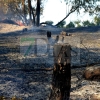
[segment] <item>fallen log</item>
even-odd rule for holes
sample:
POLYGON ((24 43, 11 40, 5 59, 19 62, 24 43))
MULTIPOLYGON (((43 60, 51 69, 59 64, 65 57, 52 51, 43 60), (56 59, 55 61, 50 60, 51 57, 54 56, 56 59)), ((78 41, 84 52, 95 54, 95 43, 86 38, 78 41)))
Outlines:
POLYGON ((90 98, 90 100, 100 100, 100 94, 92 94, 90 98))
POLYGON ((96 65, 95 66, 87 67, 85 71, 84 70, 84 75, 85 79, 92 79, 97 77, 100 76, 100 66, 96 65))

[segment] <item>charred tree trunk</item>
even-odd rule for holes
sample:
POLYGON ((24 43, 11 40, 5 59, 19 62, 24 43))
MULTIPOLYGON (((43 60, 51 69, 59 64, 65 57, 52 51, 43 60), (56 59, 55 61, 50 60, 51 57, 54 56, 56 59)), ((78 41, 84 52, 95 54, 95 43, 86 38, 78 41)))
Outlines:
POLYGON ((24 15, 25 23, 27 22, 26 15, 25 3, 25 0, 22 0, 22 3, 24 15))
POLYGON ((29 11, 30 21, 32 19, 31 16, 31 2, 32 1, 28 0, 28 5, 29 11))
POLYGON ((49 31, 47 31, 47 38, 51 38, 51 32, 49 31))
POLYGON ((29 11, 30 21, 31 21, 34 26, 35 24, 35 17, 33 9, 31 4, 31 0, 28 0, 28 5, 29 11), (33 20, 32 18, 33 16, 33 20))
POLYGON ((37 0, 37 3, 36 14, 37 17, 36 24, 38 27, 40 23, 40 0, 37 0))
POLYGON ((71 79, 71 75, 70 62, 71 54, 70 45, 66 44, 55 44, 54 49, 54 65, 53 76, 52 89, 50 97, 50 100, 69 100, 70 95, 71 79))
POLYGON ((32 22, 35 27, 36 22, 35 24, 35 17, 34 12, 32 7, 32 14, 33 18, 32 22))
POLYGON ((28 0, 28 5, 29 11, 30 21, 32 21, 31 10, 31 0, 28 0))

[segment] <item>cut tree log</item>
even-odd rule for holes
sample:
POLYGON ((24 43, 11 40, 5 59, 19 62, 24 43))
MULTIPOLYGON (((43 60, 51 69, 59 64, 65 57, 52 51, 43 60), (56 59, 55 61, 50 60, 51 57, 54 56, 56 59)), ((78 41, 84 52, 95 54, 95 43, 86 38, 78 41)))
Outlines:
POLYGON ((70 65, 71 57, 71 52, 70 48, 71 49, 69 44, 66 44, 58 43, 54 45, 54 65, 53 74, 52 89, 50 97, 50 100, 69 100, 70 95, 71 79, 71 69, 70 65))
POLYGON ((92 78, 100 76, 100 66, 96 65, 96 66, 87 67, 85 71, 84 72, 84 77, 87 79, 94 79, 92 78))
POLYGON ((100 94, 93 94, 92 96, 91 94, 90 100, 100 100, 100 94))

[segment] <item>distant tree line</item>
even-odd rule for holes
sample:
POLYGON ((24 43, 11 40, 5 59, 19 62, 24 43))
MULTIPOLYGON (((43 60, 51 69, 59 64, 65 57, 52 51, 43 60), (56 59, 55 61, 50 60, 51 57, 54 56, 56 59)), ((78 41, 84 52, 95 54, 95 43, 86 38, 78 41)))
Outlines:
POLYGON ((72 22, 71 22, 67 25, 65 26, 69 28, 78 27, 82 27, 95 26, 100 26, 100 17, 99 16, 95 16, 92 22, 91 22, 88 20, 81 22, 80 20, 72 22))
MULTIPOLYGON (((62 21, 57 27, 64 28, 64 27, 68 28, 81 27, 95 26, 100 26, 100 17, 99 16, 95 16, 92 22, 91 22, 88 20, 82 22, 79 20, 72 22, 72 21, 68 24, 66 26, 66 21, 62 21)), ((53 25, 53 21, 46 21, 45 23, 50 24, 48 25, 53 25)))
MULTIPOLYGON (((60 1, 65 1, 67 7, 68 5, 69 9, 68 7, 69 11, 67 12, 65 17, 59 21, 56 25, 57 26, 62 22, 68 17, 71 16, 69 15, 75 12, 80 13, 81 9, 86 13, 87 11, 89 14, 90 15, 94 15, 92 14, 99 15, 100 17, 100 2, 99 4, 100 0, 62 0, 60 1), (70 8, 69 6, 70 4, 70 8)), ((67 9, 66 8, 66 10, 67 10, 67 9)), ((71 24, 72 24, 72 23, 71 22, 71 24)))

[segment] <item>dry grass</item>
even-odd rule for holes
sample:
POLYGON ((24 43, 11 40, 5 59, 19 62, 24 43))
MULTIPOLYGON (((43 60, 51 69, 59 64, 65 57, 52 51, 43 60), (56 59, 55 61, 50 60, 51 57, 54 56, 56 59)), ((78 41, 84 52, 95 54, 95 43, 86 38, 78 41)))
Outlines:
POLYGON ((2 33, 13 32, 23 30, 23 28, 26 28, 26 26, 21 26, 10 24, 8 24, 0 23, 0 33, 2 33))

